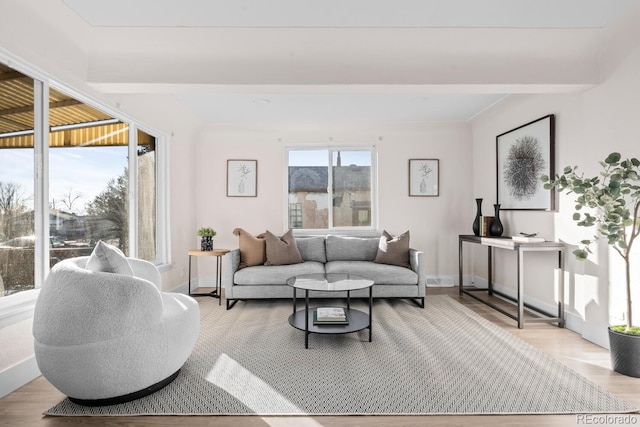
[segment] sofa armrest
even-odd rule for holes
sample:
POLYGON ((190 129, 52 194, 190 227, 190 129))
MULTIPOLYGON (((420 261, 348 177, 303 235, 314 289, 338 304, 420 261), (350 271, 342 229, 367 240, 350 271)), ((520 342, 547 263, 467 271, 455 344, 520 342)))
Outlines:
POLYGON ((414 249, 409 249, 409 257, 411 269, 418 274, 418 285, 422 286, 426 284, 426 275, 425 256, 425 252, 414 249))
POLYGON ((234 249, 227 253, 227 255, 222 259, 226 261, 225 267, 223 270, 225 273, 222 278, 222 286, 225 291, 225 298, 233 298, 233 293, 232 288, 234 283, 233 280, 235 272, 238 270, 240 261, 240 249, 234 249))

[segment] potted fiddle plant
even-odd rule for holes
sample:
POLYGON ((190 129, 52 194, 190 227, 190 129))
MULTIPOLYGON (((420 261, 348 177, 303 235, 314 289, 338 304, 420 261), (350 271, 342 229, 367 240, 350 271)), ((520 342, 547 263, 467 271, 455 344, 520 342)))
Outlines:
POLYGON ((625 263, 626 307, 626 324, 608 327, 612 367, 614 371, 633 377, 640 377, 640 327, 633 324, 632 296, 632 287, 638 283, 638 279, 631 281, 631 251, 640 233, 640 161, 636 158, 623 158, 619 153, 615 152, 608 155, 605 160, 600 162, 601 170, 599 174, 588 178, 577 172, 577 166, 565 167, 562 175, 557 175, 553 181, 547 176, 542 177, 545 189, 557 188, 560 192, 565 190, 576 195, 573 219, 581 227, 597 227, 594 237, 580 241, 580 247, 573 252, 577 259, 585 261, 592 252, 590 246, 600 239, 605 239, 610 247, 621 256, 625 263))
POLYGON ((204 227, 199 229, 197 233, 201 238, 201 251, 213 251, 213 237, 217 234, 215 230, 208 227, 204 227))

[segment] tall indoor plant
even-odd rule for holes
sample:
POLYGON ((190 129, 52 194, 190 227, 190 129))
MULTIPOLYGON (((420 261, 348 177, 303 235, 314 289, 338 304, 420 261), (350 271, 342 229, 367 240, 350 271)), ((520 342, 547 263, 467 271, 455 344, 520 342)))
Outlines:
POLYGON ((608 155, 606 159, 600 163, 602 170, 597 176, 589 177, 577 173, 577 166, 565 167, 562 175, 556 175, 556 179, 552 180, 547 176, 541 177, 546 189, 557 188, 560 192, 567 190, 576 194, 574 219, 578 226, 588 227, 597 226, 597 231, 593 238, 582 240, 580 248, 573 252, 578 260, 586 260, 591 252, 590 245, 603 238, 623 258, 625 265, 626 291, 626 324, 609 327, 609 333, 614 370, 640 378, 640 327, 634 327, 632 306, 631 253, 636 239, 640 233, 640 162, 637 158, 623 159, 619 153, 615 152, 608 155), (625 347, 626 356, 614 354, 614 341, 619 338, 616 334, 630 337, 629 341, 636 343, 634 349, 625 347), (635 372, 622 372, 627 368, 616 364, 631 364, 635 368, 635 372), (617 360, 629 356, 632 360, 617 360), (583 208, 588 208, 582 213, 583 208))

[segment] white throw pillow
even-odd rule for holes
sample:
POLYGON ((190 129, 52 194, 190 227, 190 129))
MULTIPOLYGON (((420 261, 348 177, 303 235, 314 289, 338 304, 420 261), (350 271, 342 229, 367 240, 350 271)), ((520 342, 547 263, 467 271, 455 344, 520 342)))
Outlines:
POLYGON ((105 243, 102 241, 98 241, 86 265, 87 270, 98 272, 107 272, 133 276, 133 272, 123 252, 116 247, 105 243))

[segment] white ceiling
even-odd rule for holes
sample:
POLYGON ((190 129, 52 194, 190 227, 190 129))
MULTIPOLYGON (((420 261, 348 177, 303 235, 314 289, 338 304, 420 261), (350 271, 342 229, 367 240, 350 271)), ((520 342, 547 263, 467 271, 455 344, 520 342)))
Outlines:
POLYGON ((341 122, 466 121, 511 93, 576 92, 598 84, 603 28, 639 6, 639 0, 228 0, 61 0, 74 14, 76 22, 56 22, 60 27, 87 26, 87 49, 89 57, 88 80, 100 90, 111 93, 169 93, 207 123, 286 122, 341 122))

